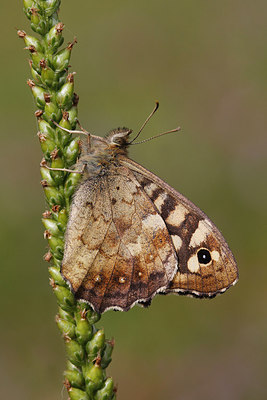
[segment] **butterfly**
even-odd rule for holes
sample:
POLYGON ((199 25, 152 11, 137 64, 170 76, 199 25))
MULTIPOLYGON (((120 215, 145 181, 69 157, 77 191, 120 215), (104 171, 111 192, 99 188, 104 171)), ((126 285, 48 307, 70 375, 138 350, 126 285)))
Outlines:
POLYGON ((77 169, 82 170, 82 179, 73 197, 65 238, 65 247, 61 270, 62 275, 70 285, 75 297, 90 304, 95 311, 102 313, 109 309, 127 311, 136 304, 148 305, 157 293, 167 294, 172 293, 211 298, 225 291, 238 281, 238 272, 235 259, 221 233, 204 213, 190 201, 158 177, 128 157, 128 148, 131 143, 130 137, 132 130, 125 128, 119 128, 112 131, 105 137, 89 135, 87 145, 83 147, 80 157, 76 165, 77 169))

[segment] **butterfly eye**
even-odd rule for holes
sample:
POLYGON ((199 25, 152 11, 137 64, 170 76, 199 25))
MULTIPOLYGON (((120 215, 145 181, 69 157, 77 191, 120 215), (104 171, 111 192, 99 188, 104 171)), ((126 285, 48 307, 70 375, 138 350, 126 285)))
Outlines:
POLYGON ((211 262, 211 255, 209 250, 205 249, 200 249, 197 254, 199 263, 202 264, 207 264, 211 262))

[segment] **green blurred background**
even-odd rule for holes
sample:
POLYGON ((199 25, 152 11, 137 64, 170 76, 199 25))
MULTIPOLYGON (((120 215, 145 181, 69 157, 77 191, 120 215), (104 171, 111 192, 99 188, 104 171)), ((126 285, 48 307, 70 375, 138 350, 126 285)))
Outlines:
MULTIPOLYGON (((109 337, 114 336, 116 342, 112 365, 108 370, 118 384, 118 399, 138 400, 267 399, 267 356, 266 255, 266 147, 267 26, 267 0, 212 0, 194 1, 190 0, 80 1, 62 0, 61 19, 66 25, 64 33, 66 42, 77 36, 78 42, 73 51, 71 63, 77 74, 75 78, 76 91, 80 96, 79 117, 82 125, 95 134, 105 134, 109 129, 124 125, 137 130, 153 107, 155 99, 160 101, 160 109, 143 133, 143 139, 181 124, 183 131, 133 148, 130 156, 156 173, 202 208, 221 229, 236 257, 240 271, 240 280, 237 286, 211 301, 172 296, 155 298, 149 310, 136 307, 127 313, 107 312, 100 322, 109 337)), ((47 246, 42 236, 41 214, 46 207, 40 184, 39 165, 41 154, 36 134, 35 107, 26 80, 30 75, 23 43, 16 36, 16 27, 31 31, 20 1, 1 2, 1 126, 2 130, 1 177, 1 313, 1 359, 0 364, 1 398, 27 400, 55 400, 68 398, 61 382, 65 364, 64 345, 54 321, 57 305, 48 281, 47 265, 41 260, 47 246)))

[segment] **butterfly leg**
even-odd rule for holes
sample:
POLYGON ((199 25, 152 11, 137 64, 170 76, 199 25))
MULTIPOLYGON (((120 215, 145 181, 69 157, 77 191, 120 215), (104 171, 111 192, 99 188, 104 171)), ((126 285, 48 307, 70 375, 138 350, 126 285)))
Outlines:
POLYGON ((86 164, 84 164, 81 171, 77 170, 75 170, 64 168, 57 168, 49 167, 46 163, 45 159, 43 159, 40 164, 40 166, 45 168, 49 170, 56 171, 68 172, 72 173, 76 173, 83 174, 86 167, 86 164))
POLYGON ((91 133, 85 130, 78 121, 78 124, 81 129, 82 130, 70 130, 61 126, 56 122, 53 120, 51 121, 60 129, 68 133, 73 134, 82 134, 87 136, 87 147, 89 152, 91 148, 91 137, 95 137, 94 138, 97 136, 91 134, 91 133))
POLYGON ((68 133, 73 134, 83 134, 87 136, 88 136, 92 135, 87 131, 82 128, 80 124, 79 125, 81 128, 81 130, 72 130, 65 128, 61 126, 56 122, 53 120, 52 119, 53 124, 57 126, 60 129, 68 133))

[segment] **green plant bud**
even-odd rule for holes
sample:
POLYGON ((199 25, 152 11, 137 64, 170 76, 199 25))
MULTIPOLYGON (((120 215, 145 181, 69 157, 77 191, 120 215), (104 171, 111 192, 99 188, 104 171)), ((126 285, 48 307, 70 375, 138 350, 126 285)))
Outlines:
POLYGON ((62 276, 60 272, 60 269, 53 266, 52 266, 48 269, 51 277, 57 285, 69 287, 68 286, 66 282, 62 276))
POLYGON ((75 325, 72 323, 63 319, 61 319, 58 315, 56 318, 56 322, 58 327, 62 334, 72 339, 75 337, 75 325))
POLYGON ((62 85, 66 83, 68 74, 68 70, 60 72, 55 72, 55 79, 54 90, 58 91, 57 90, 62 87, 62 85))
POLYGON ((49 187, 50 186, 54 186, 55 184, 55 182, 54 182, 52 177, 51 176, 50 172, 47 168, 43 167, 41 167, 40 170, 42 179, 46 181, 49 187))
POLYGON ((51 251, 54 257, 58 259, 62 260, 63 256, 63 250, 64 246, 62 240, 53 236, 52 236, 48 238, 48 242, 51 249, 51 251))
POLYGON ((31 14, 31 19, 30 17, 31 22, 31 26, 32 30, 41 35, 45 35, 47 31, 47 27, 46 20, 44 17, 39 14, 38 10, 32 7, 30 10, 31 14))
POLYGON ((52 139, 56 138, 55 137, 55 132, 53 128, 52 128, 48 122, 40 118, 38 121, 39 129, 41 133, 43 133, 46 137, 50 137, 52 139))
POLYGON ((43 224, 46 230, 50 230, 49 231, 53 236, 58 237, 62 237, 62 233, 60 231, 57 226, 57 222, 52 219, 47 218, 43 218, 42 221, 43 224))
POLYGON ((84 358, 84 352, 83 348, 78 342, 74 340, 69 340, 71 341, 66 341, 66 350, 68 359, 75 365, 77 366, 81 366, 83 362, 84 358))
POLYGON ((52 59, 54 69, 58 72, 61 71, 62 71, 68 68, 71 54, 71 47, 70 49, 68 45, 65 49, 63 49, 53 56, 53 61, 52 59))
POLYGON ((86 392, 90 395, 92 396, 94 392, 101 388, 102 385, 105 377, 104 371, 102 370, 101 366, 96 363, 94 364, 90 363, 82 367, 83 373, 85 380, 86 392))
POLYGON ((60 0, 46 0, 46 14, 47 16, 51 16, 56 12, 60 5, 60 0))
POLYGON ((64 287, 56 285, 53 288, 54 292, 56 296, 60 307, 64 309, 66 311, 72 310, 72 309, 75 304, 75 300, 74 296, 70 290, 69 288, 64 287))
MULTIPOLYGON (((41 148, 44 154, 46 160, 50 160, 50 156, 52 151, 54 150, 55 146, 55 145, 54 141, 48 138, 43 139, 43 135, 42 138, 40 141, 41 148)), ((53 184, 55 185, 55 181, 53 184)))
POLYGON ((63 257, 63 249, 60 249, 60 257, 58 257, 56 258, 54 254, 53 257, 53 262, 55 266, 56 267, 60 269, 63 257))
POLYGON ((31 60, 33 64, 33 68, 37 71, 40 76, 41 72, 40 62, 43 60, 44 56, 42 53, 39 53, 35 51, 30 51, 31 60))
POLYGON ((55 73, 50 67, 46 66, 47 67, 41 67, 41 74, 42 82, 49 87, 57 86, 58 84, 55 74, 55 73))
POLYGON ((88 355, 89 360, 92 361, 102 352, 105 346, 105 336, 104 331, 105 330, 101 329, 94 334, 92 338, 86 345, 86 351, 88 355))
POLYGON ((31 19, 31 13, 30 11, 33 5, 34 1, 35 0, 23 0, 23 7, 24 5, 23 9, 28 19, 31 19))
MULTIPOLYGON (((69 129, 71 129, 71 125, 69 121, 69 112, 67 111, 63 111, 62 116, 62 118, 59 124, 62 128, 69 129)), ((56 129, 60 132, 65 132, 61 130, 63 129, 58 128, 56 129)))
MULTIPOLYGON (((71 125, 71 128, 69 129, 75 129, 77 123, 77 119, 78 113, 77 105, 73 105, 68 111, 69 116, 68 119, 71 125)), ((75 92, 74 95, 75 97, 75 92)))
POLYGON ((72 135, 59 129, 57 131, 58 139, 58 143, 60 143, 60 145, 64 148, 66 145, 67 144, 71 141, 72 135))
POLYGON ((65 182, 64 189, 65 196, 69 198, 72 196, 81 178, 81 174, 77 173, 70 173, 65 182))
POLYGON ((38 3, 39 6, 42 13, 46 15, 46 17, 48 17, 50 16, 56 11, 60 4, 60 0, 39 0, 38 3))
POLYGON ((64 153, 65 159, 67 164, 71 165, 75 163, 78 157, 80 151, 79 142, 79 138, 74 138, 70 143, 65 149, 64 153))
POLYGON ((50 101, 51 102, 46 103, 45 105, 43 117, 46 121, 50 121, 53 120, 57 122, 59 122, 62 116, 61 110, 57 107, 57 105, 50 101))
POLYGON ((27 47, 34 48, 36 52, 41 52, 42 54, 44 50, 42 45, 40 41, 36 38, 32 36, 26 34, 26 32, 22 30, 18 30, 17 33, 19 37, 24 39, 25 44, 27 47))
POLYGON ((84 386, 84 379, 82 373, 76 368, 71 370, 67 369, 64 373, 64 376, 70 383, 72 387, 76 387, 79 388, 84 386))
POLYGON ((60 194, 57 188, 51 187, 47 186, 49 187, 44 187, 44 192, 48 202, 51 206, 56 205, 63 205, 64 203, 64 199, 61 193, 60 194))
MULTIPOLYGON (((63 184, 66 172, 60 171, 54 170, 56 171, 51 171, 51 175, 56 183, 58 185, 63 184)), ((53 158, 53 153, 56 151, 54 150, 51 154, 52 161, 51 163, 51 167, 54 168, 64 168, 64 163, 62 159, 63 158, 58 157, 54 159, 53 158)))
POLYGON ((77 341, 81 344, 83 345, 84 344, 91 339, 92 333, 92 326, 91 326, 86 318, 87 317, 82 318, 80 312, 76 313, 76 331, 77 341))
POLYGON ((68 220, 68 214, 66 210, 67 209, 61 209, 58 214, 58 228, 63 232, 65 231, 68 220))
POLYGON ((61 88, 57 93, 57 102, 60 108, 65 109, 67 109, 71 107, 73 98, 74 86, 73 74, 69 74, 67 78, 67 81, 61 88))
POLYGON ((70 400, 92 400, 92 399, 88 397, 87 393, 82 390, 81 390, 77 388, 70 388, 70 391, 69 389, 68 393, 70 400))
POLYGON ((80 368, 71 363, 68 359, 66 362, 67 369, 71 370, 69 371, 77 370, 81 372, 80 368))
POLYGON ((57 9, 50 17, 48 20, 49 25, 48 28, 47 32, 54 26, 59 23, 58 13, 57 9))
POLYGON ((32 77, 37 84, 42 83, 40 74, 36 71, 32 64, 33 64, 32 60, 29 60, 30 68, 32 77))
POLYGON ((96 392, 94 400, 112 400, 112 398, 114 394, 114 383, 111 377, 108 377, 104 383, 104 387, 96 392))
POLYGON ((56 52, 63 42, 62 32, 64 27, 63 23, 59 22, 51 28, 47 34, 45 35, 44 42, 46 43, 48 50, 52 53, 56 52))
POLYGON ((110 363, 112 359, 111 357, 113 350, 114 345, 113 342, 106 342, 106 345, 102 354, 101 361, 101 366, 103 369, 107 368, 107 367, 110 363))
POLYGON ((42 109, 43 111, 45 104, 44 96, 45 92, 45 89, 40 86, 36 85, 32 80, 28 80, 27 83, 30 88, 31 88, 33 96, 35 100, 37 107, 42 109))
MULTIPOLYGON (((59 308, 58 315, 63 319, 70 322, 75 323, 75 319, 73 317, 70 313, 71 312, 63 310, 60 306, 59 308)), ((70 369, 72 368, 72 364, 68 361, 68 368, 70 369)), ((74 365, 73 368, 76 368, 74 365)))

